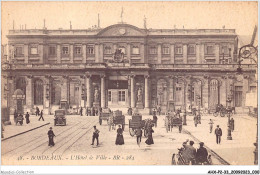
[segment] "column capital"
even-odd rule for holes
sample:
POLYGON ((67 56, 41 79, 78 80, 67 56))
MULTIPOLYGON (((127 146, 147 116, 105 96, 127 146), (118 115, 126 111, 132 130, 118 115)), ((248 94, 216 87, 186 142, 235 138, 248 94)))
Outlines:
POLYGON ((28 75, 26 76, 28 79, 32 79, 33 77, 33 75, 28 75))
POLYGON ((80 75, 81 80, 82 79, 85 79, 86 75, 80 75))
POLYGON ((101 78, 105 78, 107 76, 105 74, 101 74, 100 77, 101 78))
POLYGON ((46 80, 47 79, 51 79, 52 78, 51 75, 47 74, 48 75, 45 75, 46 80))
POLYGON ((69 76, 67 75, 63 75, 62 78, 65 79, 69 79, 69 76))
POLYGON ((131 78, 133 78, 137 75, 132 74, 128 76, 131 78))
POLYGON ((204 74, 203 77, 205 79, 209 79, 210 77, 209 76, 204 74))
POLYGON ((221 78, 223 79, 227 79, 229 77, 225 75, 222 75, 221 78))
POLYGON ((149 75, 144 75, 144 78, 147 79, 151 76, 149 75))

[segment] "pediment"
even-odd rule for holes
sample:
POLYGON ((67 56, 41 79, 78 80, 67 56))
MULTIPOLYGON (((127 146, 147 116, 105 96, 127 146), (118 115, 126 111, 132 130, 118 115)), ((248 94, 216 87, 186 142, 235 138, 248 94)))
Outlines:
POLYGON ((142 30, 134 26, 126 24, 118 24, 110 26, 106 28, 105 28, 98 33, 97 35, 102 36, 145 36, 145 32, 142 30))

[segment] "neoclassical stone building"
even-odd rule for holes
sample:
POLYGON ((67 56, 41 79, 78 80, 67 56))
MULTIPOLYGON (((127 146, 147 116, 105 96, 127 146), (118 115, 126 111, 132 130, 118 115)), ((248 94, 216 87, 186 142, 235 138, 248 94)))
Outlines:
POLYGON ((80 107, 99 107, 119 108, 125 110, 129 107, 136 108, 147 113, 157 106, 161 106, 164 112, 170 107, 186 109, 199 106, 210 110, 215 109, 216 104, 226 105, 228 97, 232 99, 231 105, 236 107, 237 111, 245 110, 245 97, 247 92, 256 91, 257 85, 255 81, 256 65, 252 64, 242 64, 243 72, 242 76, 237 74, 238 60, 238 38, 234 29, 141 29, 131 25, 122 23, 109 26, 103 29, 99 28, 85 30, 61 30, 36 29, 28 30, 10 30, 8 36, 9 60, 2 66, 2 86, 8 86, 7 96, 3 98, 2 105, 6 104, 10 109, 11 113, 15 110, 34 113, 36 105, 47 114, 53 114, 54 110, 66 107, 75 112, 80 107))

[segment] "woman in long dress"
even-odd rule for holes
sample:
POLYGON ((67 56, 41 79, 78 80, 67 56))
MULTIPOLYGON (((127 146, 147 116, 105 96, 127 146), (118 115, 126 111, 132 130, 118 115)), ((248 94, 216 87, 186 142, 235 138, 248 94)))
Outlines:
POLYGON ((115 144, 118 145, 123 145, 124 143, 123 132, 123 128, 122 130, 121 125, 119 125, 119 128, 117 130, 117 135, 115 144))
POLYGON ((154 144, 154 143, 152 135, 152 133, 155 131, 152 129, 153 125, 148 129, 148 139, 144 142, 148 145, 154 144))

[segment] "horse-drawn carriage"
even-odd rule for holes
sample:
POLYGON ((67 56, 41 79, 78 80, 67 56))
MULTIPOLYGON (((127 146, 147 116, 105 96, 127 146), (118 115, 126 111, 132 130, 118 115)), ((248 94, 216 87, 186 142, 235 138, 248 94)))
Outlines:
POLYGON ((113 116, 113 115, 112 111, 108 108, 103 108, 101 113, 100 111, 99 118, 99 124, 102 125, 102 121, 104 120, 107 121, 108 126, 109 125, 110 120, 113 116))
POLYGON ((148 129, 154 125, 154 124, 153 120, 149 119, 142 120, 142 115, 140 114, 134 114, 132 117, 132 119, 129 119, 129 132, 132 137, 136 134, 136 130, 139 129, 145 130, 144 131, 144 136, 147 137, 148 135, 147 136, 148 132, 148 129))
POLYGON ((66 123, 66 116, 65 118, 66 111, 63 109, 59 109, 61 110, 57 110, 55 111, 54 120, 54 126, 59 125, 64 125, 65 127, 66 123))
POLYGON ((121 125, 123 130, 124 130, 125 126, 125 117, 126 116, 122 115, 122 111, 118 110, 117 110, 113 112, 113 114, 109 119, 108 126, 109 124, 109 131, 112 129, 110 128, 115 129, 116 127, 116 125, 121 125))
MULTIPOLYGON (((179 112, 178 114, 174 112, 170 112, 166 115, 165 120, 165 124, 166 130, 167 132, 172 131, 173 126, 177 126, 181 128, 182 126, 182 119, 179 112)), ((181 129, 180 130, 181 132, 181 129)))

